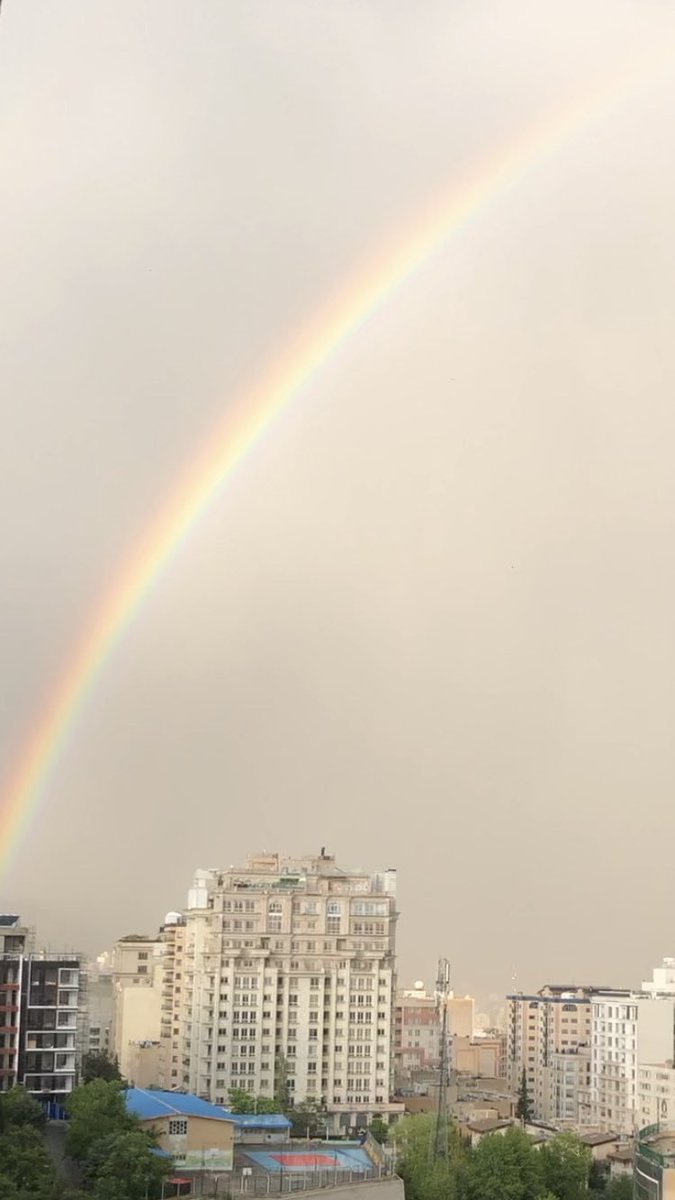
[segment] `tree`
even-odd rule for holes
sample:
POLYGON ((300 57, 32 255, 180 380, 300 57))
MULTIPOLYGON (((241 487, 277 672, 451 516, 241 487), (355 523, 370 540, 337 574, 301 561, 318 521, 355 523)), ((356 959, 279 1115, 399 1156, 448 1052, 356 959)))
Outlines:
POLYGON ((374 1139, 381 1145, 385 1145, 389 1135, 389 1126, 381 1117, 376 1116, 371 1123, 369 1127, 369 1132, 374 1139))
POLYGON ((98 1078, 108 1081, 122 1081, 117 1058, 111 1056, 104 1050, 90 1052, 84 1056, 82 1070, 83 1083, 86 1084, 98 1078))
POLYGON ((573 1133, 564 1133, 543 1144, 539 1150, 544 1186, 558 1200, 576 1200, 587 1190, 591 1161, 591 1152, 573 1133))
POLYGON ((609 1165, 608 1163, 592 1160, 589 1168, 588 1185, 591 1192, 604 1195, 608 1180, 607 1178, 609 1165))
POLYGON ((97 1142, 92 1146, 87 1163, 86 1173, 96 1200, 142 1200, 146 1197, 159 1196, 163 1182, 174 1168, 171 1159, 156 1152, 156 1137, 138 1127, 125 1131, 115 1132, 97 1142))
POLYGON ((469 1200, 540 1200, 544 1191, 539 1151, 534 1148, 530 1138, 519 1127, 512 1127, 503 1134, 492 1134, 482 1137, 469 1159, 466 1177, 466 1190, 469 1200))
POLYGON ((526 1071, 523 1067, 515 1113, 516 1117, 524 1124, 528 1123, 532 1118, 532 1114, 531 1103, 528 1090, 526 1071))
MULTIPOLYGON (((51 1160, 46 1152, 40 1131, 28 1122, 13 1127, 0 1138, 0 1180, 7 1180, 19 1193, 23 1192, 36 1197, 46 1196, 55 1188, 56 1180, 55 1171, 51 1160)), ((0 1184, 0 1195, 4 1197, 5 1193, 0 1184)))
POLYGON ((632 1200, 633 1192, 633 1183, 632 1178, 628 1175, 624 1175, 618 1178, 612 1179, 606 1184, 605 1194, 606 1200, 632 1200))
POLYGON ((320 1108, 316 1101, 311 1099, 307 1099, 291 1109, 288 1115, 291 1121, 291 1137, 306 1138, 321 1136, 325 1131, 325 1121, 321 1114, 320 1108))
POLYGON ((66 1154, 80 1162, 86 1160, 96 1142, 114 1132, 130 1131, 137 1123, 134 1117, 127 1112, 123 1088, 118 1081, 108 1081, 98 1078, 73 1090, 67 1101, 69 1121, 66 1143, 66 1154))
POLYGON ((228 1094, 230 1111, 241 1114, 250 1114, 254 1113, 263 1114, 278 1113, 282 1111, 279 1102, 276 1098, 260 1096, 255 1097, 252 1093, 240 1088, 231 1088, 228 1094))
POLYGON ((288 1080, 289 1073, 287 1060, 283 1054, 279 1054, 275 1060, 275 1097, 280 1106, 280 1111, 286 1114, 293 1105, 288 1080))
POLYGON ((435 1118, 430 1114, 420 1114, 405 1118, 397 1124, 393 1136, 397 1153, 397 1170, 404 1182, 406 1200, 453 1200, 457 1197, 468 1154, 461 1141, 454 1125, 448 1127, 448 1157, 435 1160, 433 1153, 435 1118))
POLYGON ((27 1125, 40 1129, 45 1125, 45 1113, 40 1103, 21 1086, 15 1086, 0 1096, 0 1128, 5 1129, 9 1126, 17 1127, 27 1125))

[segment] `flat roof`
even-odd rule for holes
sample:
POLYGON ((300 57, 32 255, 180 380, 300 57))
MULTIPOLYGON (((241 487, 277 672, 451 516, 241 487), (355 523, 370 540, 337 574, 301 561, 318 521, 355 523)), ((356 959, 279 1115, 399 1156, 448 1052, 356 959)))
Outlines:
POLYGON ((510 1120, 495 1118, 487 1118, 469 1122, 466 1127, 473 1132, 482 1132, 486 1133, 510 1126, 511 1124, 510 1120))

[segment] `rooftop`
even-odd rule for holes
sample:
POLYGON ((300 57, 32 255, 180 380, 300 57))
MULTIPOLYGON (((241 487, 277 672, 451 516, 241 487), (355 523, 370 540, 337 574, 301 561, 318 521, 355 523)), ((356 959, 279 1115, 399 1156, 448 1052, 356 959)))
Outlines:
POLYGON ((656 1124, 644 1128, 637 1134, 637 1154, 647 1158, 661 1166, 675 1166, 675 1126, 667 1124, 660 1125, 656 1124))
POLYGON ((588 1132, 580 1136, 580 1141, 585 1145, 590 1147, 619 1141, 618 1134, 607 1132, 588 1132))
POLYGON ((288 1130, 291 1126, 290 1120, 282 1114, 277 1113, 265 1114, 238 1114, 223 1110, 225 1116, 239 1128, 246 1129, 288 1130))
POLYGON ((497 1131, 509 1127, 512 1121, 506 1119, 488 1118, 468 1122, 466 1128, 472 1132, 481 1133, 487 1133, 497 1131))
POLYGON ((236 1116, 192 1094, 135 1088, 129 1088, 124 1092, 127 1108, 141 1120, 154 1120, 169 1116, 190 1116, 206 1118, 234 1123, 236 1116))

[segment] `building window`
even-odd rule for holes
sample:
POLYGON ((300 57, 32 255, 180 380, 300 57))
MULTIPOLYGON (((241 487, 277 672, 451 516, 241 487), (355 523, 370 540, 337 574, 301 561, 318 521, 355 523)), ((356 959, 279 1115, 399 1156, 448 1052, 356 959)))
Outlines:
POLYGON ((169 1136, 187 1136, 187 1119, 177 1118, 173 1118, 169 1120, 168 1127, 169 1136))

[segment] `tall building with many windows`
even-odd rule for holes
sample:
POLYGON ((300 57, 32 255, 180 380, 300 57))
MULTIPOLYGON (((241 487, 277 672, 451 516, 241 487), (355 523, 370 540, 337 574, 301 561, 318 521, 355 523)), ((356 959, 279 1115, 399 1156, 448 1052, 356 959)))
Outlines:
POLYGON ((19 1082, 40 1101, 60 1106, 75 1085, 79 1063, 83 1025, 84 978, 79 954, 35 952, 32 947, 32 934, 15 915, 0 915, 0 1090, 7 1090, 19 1082))
POLYGON ((665 1076, 675 1060, 675 959, 664 959, 662 966, 654 970, 652 979, 644 982, 640 990, 619 995, 597 995, 592 1001, 592 1059, 590 1101, 590 1115, 592 1123, 602 1129, 631 1136, 642 1123, 641 1109, 644 1103, 640 1090, 641 1068, 646 1067, 654 1073, 652 1078, 664 1088, 668 1079, 658 1080, 654 1077, 658 1071, 665 1076))
POLYGON ((395 979, 396 873, 392 869, 376 873, 340 867, 323 849, 318 857, 283 858, 276 854, 253 855, 242 867, 198 872, 191 890, 181 938, 181 1004, 171 1012, 178 1018, 170 1027, 182 1030, 176 1037, 183 1053, 181 1086, 218 1103, 227 1103, 229 1089, 238 1087, 268 1097, 287 1089, 296 1102, 313 1099, 325 1105, 328 1127, 335 1132, 357 1126, 376 1113, 398 1112, 399 1105, 391 1105, 393 1044, 392 1034, 395 979))
POLYGON ((400 991, 396 996, 394 1030, 394 1056, 397 1088, 403 1089, 411 1084, 417 1074, 421 1072, 438 1070, 440 1059, 441 1037, 438 1002, 435 995, 427 994, 421 981, 413 989, 400 991))
POLYGON ((588 1116, 584 1106, 590 1084, 591 1054, 591 997, 597 989, 563 985, 547 985, 534 995, 518 993, 508 996, 507 1057, 507 1071, 511 1089, 517 1094, 524 1072, 533 1118, 543 1121, 566 1121, 583 1124, 588 1116))

